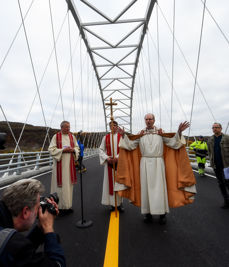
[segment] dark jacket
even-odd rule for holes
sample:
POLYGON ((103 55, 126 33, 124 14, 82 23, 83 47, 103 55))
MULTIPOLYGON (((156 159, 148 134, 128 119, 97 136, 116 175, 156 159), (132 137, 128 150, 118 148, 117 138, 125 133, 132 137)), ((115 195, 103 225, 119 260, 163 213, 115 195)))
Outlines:
MULTIPOLYGON (((229 135, 222 134, 222 138, 220 144, 222 160, 223 162, 224 168, 229 167, 229 135)), ((210 162, 212 167, 215 168, 214 155, 214 135, 209 138, 207 144, 208 142, 208 149, 210 162)))
MULTIPOLYGON (((62 249, 58 242, 57 234, 53 233, 43 234, 40 228, 36 226, 31 230, 27 236, 21 233, 16 231, 12 236, 7 243, 3 252, 0 257, 0 266, 15 267, 23 266, 24 267, 47 267, 55 267, 59 266, 66 267, 64 254, 62 249), (44 244, 44 252, 36 252, 36 250, 40 244, 44 244), (4 263, 2 262, 4 258, 4 263)), ((0 201, 0 226, 3 228, 14 228, 12 217, 10 212, 4 203, 5 202, 0 201)))

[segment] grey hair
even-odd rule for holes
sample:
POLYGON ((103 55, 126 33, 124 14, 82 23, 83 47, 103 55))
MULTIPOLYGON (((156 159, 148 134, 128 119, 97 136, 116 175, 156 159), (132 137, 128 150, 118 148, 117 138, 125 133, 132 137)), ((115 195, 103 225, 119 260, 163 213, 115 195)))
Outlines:
POLYGON ((64 125, 65 124, 70 124, 70 122, 66 121, 62 121, 60 125, 61 129, 64 125))
POLYGON ((31 209, 35 206, 37 202, 37 198, 38 194, 42 194, 44 191, 44 187, 41 182, 35 179, 23 179, 14 183, 4 190, 2 198, 2 200, 5 204, 11 213, 13 217, 14 217, 18 216, 23 209, 23 208, 27 206, 31 209))
POLYGON ((212 123, 214 124, 218 124, 222 129, 222 125, 220 123, 216 122, 212 123))
POLYGON ((155 121, 155 117, 154 114, 150 113, 148 113, 144 116, 144 120, 145 119, 147 115, 151 115, 155 121))

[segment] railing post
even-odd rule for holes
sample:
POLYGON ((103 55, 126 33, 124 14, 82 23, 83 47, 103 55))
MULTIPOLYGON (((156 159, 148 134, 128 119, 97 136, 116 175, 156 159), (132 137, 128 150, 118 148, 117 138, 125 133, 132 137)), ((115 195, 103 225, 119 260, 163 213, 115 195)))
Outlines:
POLYGON ((40 157, 38 153, 36 155, 36 164, 34 168, 34 170, 38 170, 39 169, 39 165, 40 157))
MULTIPOLYGON (((17 161, 17 168, 20 168, 21 166, 21 160, 22 162, 21 158, 22 160, 22 155, 21 152, 18 156, 17 161)), ((21 169, 17 169, 16 174, 16 175, 20 175, 22 171, 21 169)))
POLYGON ((49 164, 51 167, 53 163, 53 159, 51 155, 49 155, 49 164))

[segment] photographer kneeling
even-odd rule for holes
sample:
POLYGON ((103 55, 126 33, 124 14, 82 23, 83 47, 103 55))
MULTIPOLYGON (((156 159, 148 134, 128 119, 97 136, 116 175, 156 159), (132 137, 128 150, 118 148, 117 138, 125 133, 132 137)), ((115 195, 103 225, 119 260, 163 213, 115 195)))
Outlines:
MULTIPOLYGON (((2 198, 0 202, 0 266, 24 266, 33 267, 37 266, 42 267, 46 266, 53 267, 61 266, 62 267, 66 266, 64 253, 58 241, 58 236, 54 232, 53 226, 55 217, 46 209, 42 213, 42 208, 40 205, 40 196, 44 191, 44 187, 38 180, 32 179, 23 179, 11 185, 4 190, 2 198), (36 252, 36 249, 44 242, 44 252, 36 252), (38 219, 38 224, 32 228, 37 217, 38 219), (28 230, 30 230, 27 236, 21 233, 28 230)), ((52 197, 46 201, 53 205, 58 215, 58 207, 52 197)))

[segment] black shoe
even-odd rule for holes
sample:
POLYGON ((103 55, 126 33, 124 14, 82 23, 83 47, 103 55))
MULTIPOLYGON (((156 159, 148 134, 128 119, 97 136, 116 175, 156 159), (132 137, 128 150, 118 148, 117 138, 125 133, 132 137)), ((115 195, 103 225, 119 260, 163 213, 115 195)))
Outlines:
POLYGON ((68 215, 69 214, 70 214, 74 212, 75 211, 71 208, 70 208, 66 210, 68 215))
POLYGON ((223 207, 222 205, 221 208, 224 209, 229 209, 229 203, 224 203, 223 207))
POLYGON ((145 214, 144 217, 144 222, 147 223, 151 222, 152 220, 152 215, 148 213, 149 214, 145 214))
POLYGON ((59 213, 58 216, 61 217, 62 217, 69 214, 73 213, 75 211, 71 208, 69 209, 59 209, 59 213))
POLYGON ((59 212, 58 217, 62 217, 66 215, 66 209, 59 209, 59 212))
POLYGON ((162 214, 164 215, 160 215, 159 222, 160 225, 165 225, 167 221, 166 218, 166 214, 162 214))
POLYGON ((114 206, 110 206, 110 212, 114 211, 115 209, 115 207, 114 206))
POLYGON ((121 205, 117 207, 120 213, 123 213, 125 211, 123 205, 121 203, 121 205))

